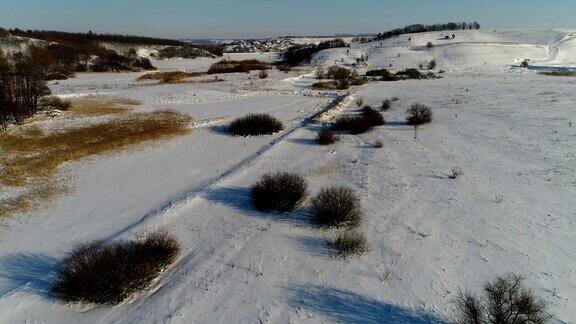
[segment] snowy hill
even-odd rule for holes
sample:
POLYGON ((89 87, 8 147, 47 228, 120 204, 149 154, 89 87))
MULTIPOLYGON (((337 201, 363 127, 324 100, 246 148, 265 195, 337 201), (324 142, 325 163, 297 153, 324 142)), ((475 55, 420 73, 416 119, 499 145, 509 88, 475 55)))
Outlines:
MULTIPOLYGON (((70 189, 43 207, 3 221, 0 232, 0 322, 85 323, 446 323, 454 319, 454 301, 460 291, 480 292, 484 283, 498 275, 513 272, 525 277, 527 286, 547 301, 554 323, 573 323, 576 318, 576 85, 575 77, 551 77, 538 74, 536 69, 576 68, 576 32, 557 29, 533 31, 466 31, 422 33, 321 51, 311 65, 284 72, 272 69, 264 80, 255 72, 191 78, 182 83, 162 84, 136 81, 143 73, 81 73, 77 77, 48 84, 54 94, 64 98, 127 98, 143 103, 133 108, 137 112, 171 109, 194 117, 191 134, 61 164, 57 176, 70 189), (61 259, 80 243, 96 240, 118 241, 160 229, 171 230, 183 248, 175 264, 161 273, 151 289, 117 306, 64 304, 54 300, 49 293, 61 259), (371 243, 367 254, 345 258, 335 257, 329 242, 339 231, 312 227, 307 202, 293 213, 260 213, 251 206, 250 187, 263 173, 281 170, 298 173, 307 179, 311 195, 325 187, 337 185, 353 189, 359 195, 365 218, 359 229, 371 243), (360 71, 377 68, 408 69, 435 59, 446 72, 441 79, 374 82, 339 92, 312 91, 315 64, 352 66, 362 54, 369 59, 360 71), (341 114, 358 114, 357 97, 375 108, 391 97, 399 98, 384 115, 386 124, 361 135, 344 134, 333 146, 318 146, 315 141, 318 131, 341 114), (269 136, 235 137, 224 131, 231 120, 249 113, 270 113, 282 121, 286 130, 269 136), (418 102, 432 107, 433 122, 416 130, 405 123, 406 109, 418 102), (527 58, 536 71, 516 67, 527 58), (449 177, 455 166, 464 172, 456 180, 449 177), (329 108, 320 123, 312 117, 329 108), (330 104, 341 95, 344 99, 339 105, 330 104), (373 146, 377 140, 384 142, 380 150, 373 146)), ((54 129, 101 122, 111 116, 75 116, 68 120, 64 115, 31 121, 24 126, 54 129)), ((155 61, 161 71, 206 71, 218 58, 155 61)), ((275 61, 274 54, 229 54, 226 58, 275 61)), ((1 187, 0 198, 9 199, 18 189, 1 187)))

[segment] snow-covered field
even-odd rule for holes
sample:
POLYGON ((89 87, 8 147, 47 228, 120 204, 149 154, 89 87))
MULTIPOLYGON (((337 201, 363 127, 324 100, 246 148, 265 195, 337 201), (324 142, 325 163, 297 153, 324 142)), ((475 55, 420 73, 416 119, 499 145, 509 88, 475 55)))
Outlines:
MULTIPOLYGON (((311 90, 312 70, 287 73, 272 70, 268 79, 258 79, 255 74, 222 75, 223 82, 156 85, 135 82, 140 73, 81 74, 76 78, 50 85, 55 94, 67 97, 102 95, 142 100, 141 110, 172 109, 192 115, 197 125, 190 135, 67 164, 58 171, 74 189, 42 210, 8 220, 0 236, 0 322, 97 323, 153 322, 188 323, 307 323, 330 322, 421 323, 449 321, 453 318, 454 299, 460 290, 480 291, 483 283, 497 275, 513 272, 526 277, 526 284, 547 301, 556 322, 575 323, 576 314, 576 77, 547 77, 528 70, 513 67, 528 58, 533 65, 547 68, 576 67, 575 31, 547 30, 543 31, 458 31, 454 40, 437 40, 447 33, 428 33, 401 37, 379 42, 353 45, 348 55, 345 49, 331 49, 317 54, 316 63, 349 65, 362 54, 368 56, 368 68, 404 69, 435 59, 446 72, 442 79, 371 83, 351 89, 344 114, 356 111, 353 98, 362 97, 365 103, 378 107, 385 98, 398 97, 391 111, 384 113, 387 124, 363 135, 345 135, 333 146, 319 146, 313 141, 320 126, 309 118, 329 105, 335 94, 321 94, 311 90), (47 297, 59 260, 77 244, 92 240, 119 240, 161 228, 171 230, 183 246, 182 253, 174 266, 162 274, 153 289, 117 307, 99 307, 61 304, 47 297), (336 233, 310 227, 306 206, 292 214, 262 214, 250 206, 249 188, 265 171, 294 171, 307 177, 312 194, 328 184, 352 187, 360 195, 366 218, 361 226, 372 246, 365 255, 343 259, 333 257, 326 240, 336 233), (238 138, 225 133, 223 124, 249 112, 269 112, 283 121, 287 129, 270 137, 238 138), (415 131, 404 123, 405 110, 415 102, 433 107, 434 122, 415 131), (447 177, 454 166, 465 172, 456 181, 447 177), (378 138, 384 142, 382 150, 371 147, 378 138), (429 40, 437 45, 430 51, 423 47, 429 40)), ((204 71, 214 59, 155 61, 162 70, 204 71)))

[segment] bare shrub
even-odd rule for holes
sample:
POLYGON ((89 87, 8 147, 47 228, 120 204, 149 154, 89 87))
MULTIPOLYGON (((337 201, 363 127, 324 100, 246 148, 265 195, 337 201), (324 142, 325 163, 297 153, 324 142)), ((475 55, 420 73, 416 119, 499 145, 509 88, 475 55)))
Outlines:
POLYGON ((245 73, 249 72, 253 70, 266 70, 270 67, 268 63, 253 59, 248 60, 237 61, 233 60, 223 60, 218 62, 211 65, 207 73, 210 74, 235 73, 245 73))
POLYGON ((436 60, 432 59, 434 60, 431 60, 428 64, 428 66, 427 66, 429 70, 433 70, 437 67, 437 63, 436 60))
POLYGON ((323 145, 329 145, 334 143, 338 141, 340 139, 329 129, 323 129, 318 132, 316 140, 318 144, 323 145))
POLYGON ((307 192, 307 183, 305 179, 299 175, 280 172, 281 173, 266 174, 256 183, 251 188, 251 195, 253 204, 258 210, 266 212, 270 211, 289 212, 294 210, 306 196, 307 192))
POLYGON ((265 70, 261 70, 258 75, 260 79, 264 79, 268 78, 268 72, 265 70))
POLYGON ((381 140, 376 140, 373 145, 373 147, 378 149, 383 148, 384 144, 381 140))
POLYGON ((229 128, 230 132, 235 135, 242 136, 269 135, 280 131, 284 129, 282 122, 270 115, 266 114, 249 114, 249 115, 239 118, 230 123, 229 128))
POLYGON ((325 81, 321 82, 317 82, 313 84, 312 85, 312 89, 317 90, 336 90, 340 89, 340 84, 336 81, 325 81))
POLYGON ((397 72, 396 75, 398 76, 402 76, 409 79, 424 79, 425 77, 426 76, 419 71, 420 70, 414 69, 405 69, 405 70, 397 72))
POLYGON ((357 76, 354 72, 346 68, 334 65, 334 66, 329 67, 327 74, 328 77, 333 79, 339 83, 339 89, 347 89, 350 84, 357 76))
POLYGON ((524 287, 521 277, 513 274, 498 277, 493 281, 484 285, 484 298, 481 299, 469 293, 461 293, 456 303, 457 319, 459 323, 500 324, 509 324, 532 323, 536 324, 545 323, 547 319, 545 302, 536 296, 533 291, 524 287))
POLYGON ((355 231, 348 231, 341 233, 334 239, 330 242, 334 249, 335 249, 338 256, 345 257, 352 255, 359 255, 364 253, 369 250, 369 245, 368 241, 364 235, 355 231))
POLYGON ((428 49, 432 49, 435 45, 433 43, 429 41, 426 45, 427 50, 428 49))
POLYGON ((408 125, 416 126, 429 123, 432 121, 432 112, 430 108, 422 104, 414 104, 406 111, 408 115, 407 120, 408 125))
POLYGON ((456 179, 460 176, 464 174, 463 173, 462 169, 457 167, 453 167, 449 176, 452 179, 456 179))
POLYGON ((141 76, 136 80, 140 81, 144 81, 157 80, 161 83, 171 84, 172 83, 178 83, 184 81, 184 79, 206 75, 206 73, 202 72, 192 72, 174 71, 169 72, 158 72, 148 73, 141 76))
POLYGON ((321 226, 343 226, 354 227, 360 224, 362 217, 362 212, 359 199, 351 189, 343 187, 329 187, 321 190, 311 201, 311 207, 313 215, 313 219, 315 223, 321 226))
POLYGON ((369 106, 364 106, 363 109, 362 116, 373 126, 380 126, 385 124, 385 121, 382 115, 377 111, 369 106))
POLYGON ((392 104, 390 99, 387 99, 383 101, 380 108, 382 112, 383 111, 388 111, 391 107, 392 104))
POLYGON ((343 116, 339 118, 332 124, 331 129, 334 131, 350 132, 352 134, 360 134, 365 133, 369 131, 373 128, 373 124, 369 120, 363 116, 343 116))
POLYGON ((112 305, 122 302, 137 292, 147 289, 162 271, 176 260, 180 247, 178 242, 167 232, 156 232, 141 240, 111 243, 97 242, 81 245, 62 261, 58 274, 58 278, 52 289, 53 295, 64 302, 83 302, 112 305))

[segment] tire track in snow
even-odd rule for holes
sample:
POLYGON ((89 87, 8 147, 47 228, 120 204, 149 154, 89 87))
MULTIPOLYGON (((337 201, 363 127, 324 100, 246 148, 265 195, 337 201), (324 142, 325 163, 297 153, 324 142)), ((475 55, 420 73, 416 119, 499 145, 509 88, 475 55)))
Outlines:
MULTIPOLYGON (((164 214, 184 206, 201 195, 224 181, 228 178, 248 168, 258 161, 263 158, 264 154, 268 152, 300 128, 307 126, 314 122, 314 117, 320 112, 333 108, 334 100, 310 113, 299 123, 289 129, 275 139, 263 146, 256 152, 247 157, 220 175, 212 179, 188 188, 168 199, 161 205, 145 214, 140 220, 123 228, 104 238, 105 241, 121 237, 127 234, 131 234, 136 229, 141 227, 164 214)), ((220 123, 223 121, 216 121, 220 123)))

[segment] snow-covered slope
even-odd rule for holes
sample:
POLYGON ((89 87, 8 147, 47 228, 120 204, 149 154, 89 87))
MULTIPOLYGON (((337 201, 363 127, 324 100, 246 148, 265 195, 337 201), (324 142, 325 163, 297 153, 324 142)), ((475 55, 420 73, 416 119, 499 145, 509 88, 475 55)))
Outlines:
POLYGON ((364 55, 368 57, 368 68, 389 68, 395 70, 416 67, 421 64, 425 65, 432 59, 437 60, 439 68, 449 71, 460 71, 469 72, 473 71, 502 70, 511 65, 517 65, 525 59, 529 59, 531 65, 543 67, 576 67, 576 32, 565 30, 546 30, 542 31, 470 31, 434 32, 405 35, 385 40, 353 45, 350 50, 340 48, 323 51, 317 54, 316 61, 325 65, 342 64, 353 66, 357 57, 364 55), (432 42, 435 46, 431 49, 426 48, 427 42, 432 42), (445 39, 446 35, 451 39, 445 39))
MULTIPOLYGON (((575 78, 549 77, 511 66, 526 58, 545 66, 574 66, 574 41, 570 31, 458 31, 454 40, 438 41, 444 33, 419 34, 365 44, 355 44, 351 49, 332 49, 318 53, 317 61, 349 65, 361 54, 369 56, 367 68, 388 67, 392 69, 414 67, 433 58, 448 72, 442 79, 377 82, 350 89, 350 96, 327 117, 358 113, 354 98, 362 97, 365 103, 377 107, 386 98, 398 97, 391 110, 385 113, 386 125, 362 135, 345 135, 333 146, 316 146, 314 139, 321 125, 308 118, 329 106, 334 94, 311 91, 312 67, 288 73, 272 70, 268 79, 260 79, 254 73, 222 75, 222 82, 154 85, 135 81, 141 73, 80 74, 75 78, 49 84, 54 93, 67 98, 94 94, 142 100, 139 110, 174 109, 194 116, 195 126, 191 135, 63 165, 59 172, 73 190, 44 209, 6 221, 0 237, 0 322, 93 323, 335 323, 426 323, 452 320, 455 298, 461 289, 479 293, 484 282, 509 271, 526 277, 526 284, 547 301, 555 322, 572 323, 576 317, 576 159, 575 78), (60 304, 47 295, 60 259, 77 244, 92 240, 119 240, 163 228, 173 232, 183 247, 176 265, 162 274, 153 289, 117 307, 60 304), (311 194, 328 185, 344 185, 357 191, 366 217, 360 228, 372 246, 367 254, 346 259, 334 258, 327 240, 337 232, 311 227, 306 205, 292 214, 259 214, 250 204, 249 186, 264 172, 280 170, 298 172, 308 178, 311 194), (250 112, 269 112, 283 121, 287 130, 272 136, 246 138, 232 137, 223 130, 227 121, 250 112), (405 110, 416 102, 433 108, 434 122, 415 131, 404 123, 405 110), (464 174, 454 181, 448 177, 452 167, 462 168, 464 174), (430 51, 422 47, 430 40, 437 45, 430 51), (376 140, 383 140, 383 149, 372 147, 376 140)), ((207 68, 213 60, 163 60, 161 70, 199 71, 207 68)))

